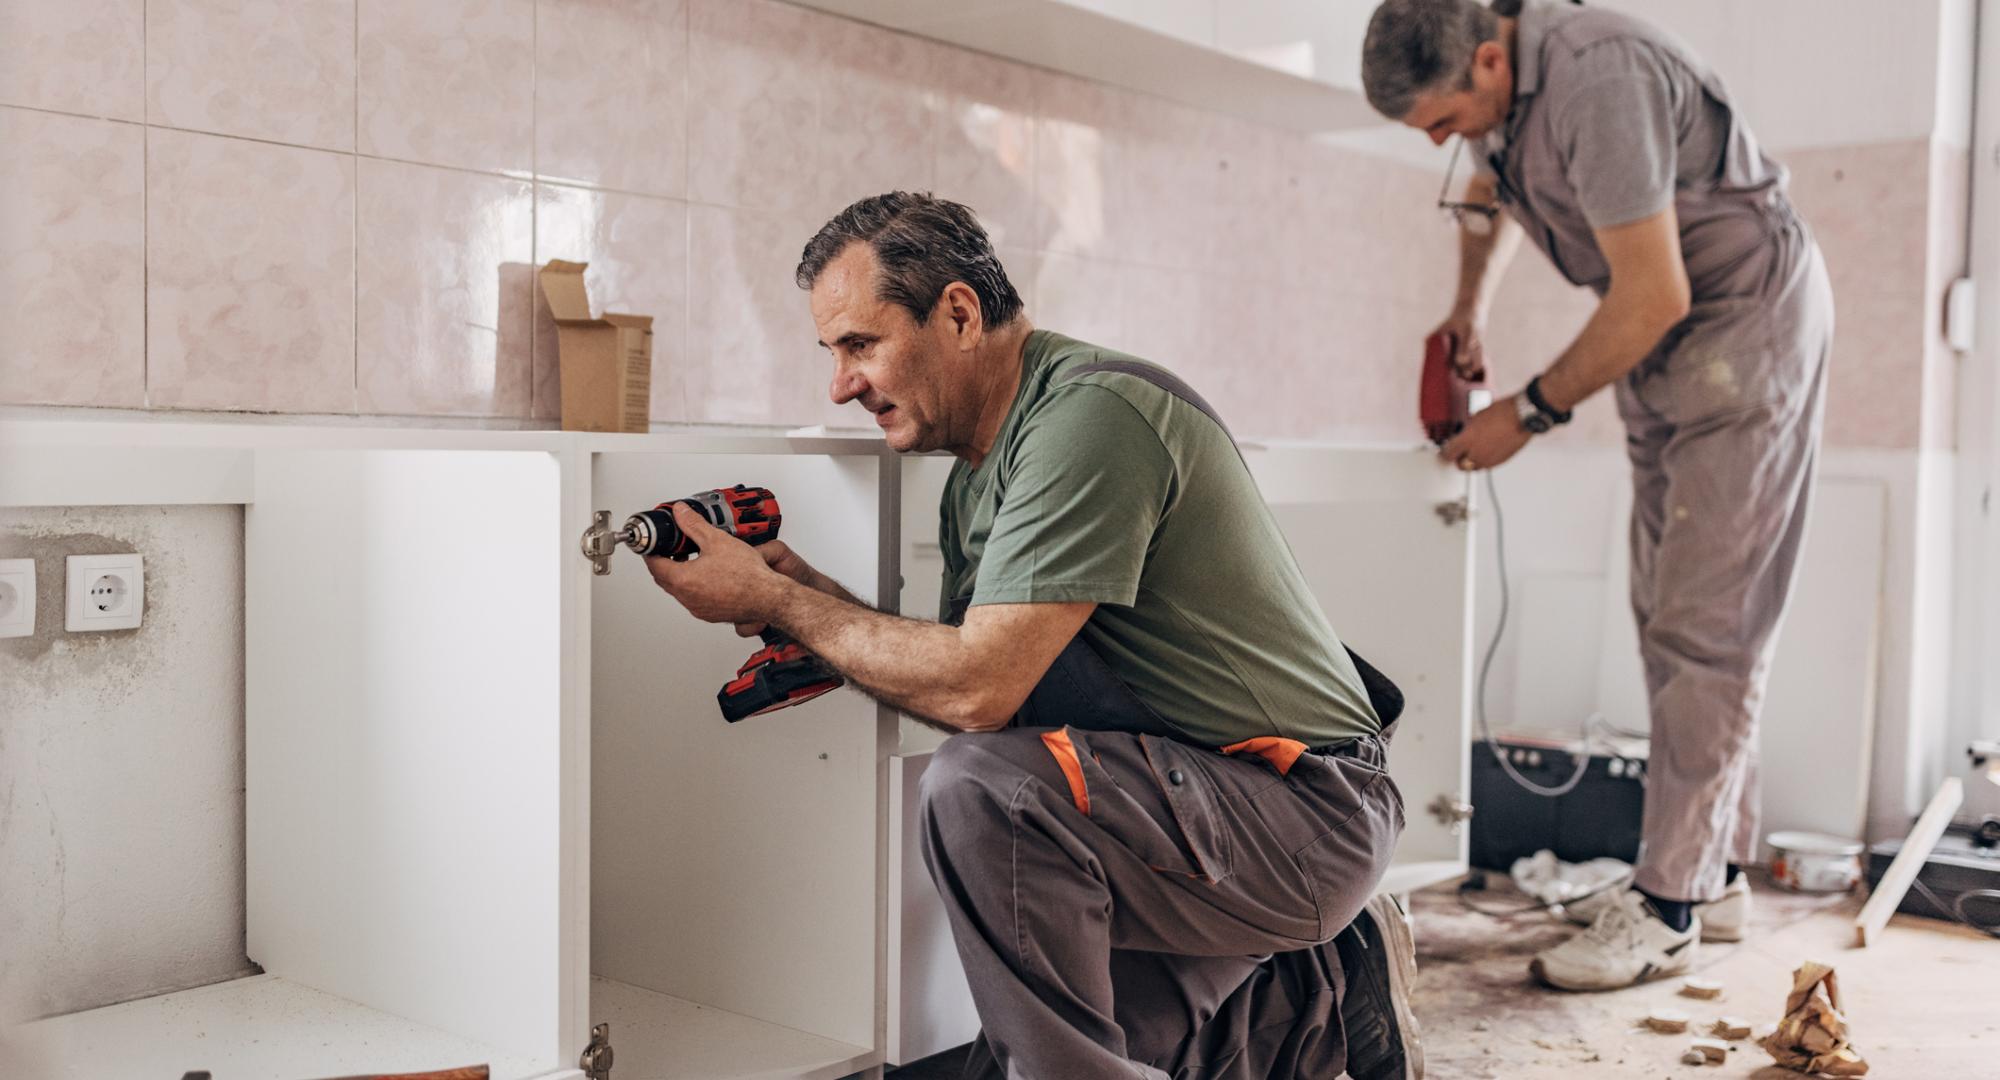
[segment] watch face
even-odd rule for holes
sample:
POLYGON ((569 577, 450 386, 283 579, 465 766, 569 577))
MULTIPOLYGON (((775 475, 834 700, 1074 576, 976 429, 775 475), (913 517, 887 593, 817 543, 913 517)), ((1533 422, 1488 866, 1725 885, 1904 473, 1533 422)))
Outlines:
POLYGON ((1552 426, 1549 417, 1539 412, 1534 412, 1522 417, 1522 426, 1532 434, 1542 434, 1548 432, 1552 426))

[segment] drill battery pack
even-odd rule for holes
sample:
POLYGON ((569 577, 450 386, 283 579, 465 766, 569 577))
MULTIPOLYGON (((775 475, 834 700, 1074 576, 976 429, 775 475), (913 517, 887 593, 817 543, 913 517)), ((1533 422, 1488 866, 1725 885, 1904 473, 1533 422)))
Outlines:
POLYGON ((844 685, 843 677, 799 644, 788 637, 768 629, 762 634, 765 646, 750 657, 738 668, 737 676, 718 691, 717 700, 724 719, 730 723, 805 702, 844 685))

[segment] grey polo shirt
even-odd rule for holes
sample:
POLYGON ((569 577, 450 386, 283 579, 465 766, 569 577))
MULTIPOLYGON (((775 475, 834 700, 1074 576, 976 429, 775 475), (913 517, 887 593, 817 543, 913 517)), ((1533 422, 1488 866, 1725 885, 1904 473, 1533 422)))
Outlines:
POLYGON ((1628 15, 1592 6, 1529 4, 1518 18, 1515 55, 1515 102, 1505 123, 1474 144, 1483 174, 1498 177, 1502 203, 1569 281, 1604 293, 1611 275, 1592 230, 1643 220, 1673 205, 1677 214, 1682 248, 1695 300, 1716 298, 1724 290, 1741 287, 1743 260, 1766 250, 1776 257, 1775 234, 1797 218, 1785 194, 1786 170, 1763 153, 1720 80, 1691 50, 1666 32, 1628 15))

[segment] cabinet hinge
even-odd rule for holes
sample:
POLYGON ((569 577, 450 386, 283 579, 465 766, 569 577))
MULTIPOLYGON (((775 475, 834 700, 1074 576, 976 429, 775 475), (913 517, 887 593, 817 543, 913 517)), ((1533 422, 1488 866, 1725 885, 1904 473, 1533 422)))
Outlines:
POLYGON ((1469 518, 1469 503, 1467 499, 1461 498, 1440 503, 1435 506, 1435 512, 1443 523, 1448 526, 1454 526, 1462 523, 1469 518))
POLYGON ((589 1080, 610 1080, 613 1061, 613 1050, 609 1041, 609 1023, 595 1025, 592 1029, 590 1041, 580 1056, 579 1066, 589 1080))
POLYGON ((1459 831, 1462 824, 1473 816, 1474 809, 1471 804, 1452 794, 1439 793, 1428 805, 1427 809, 1431 815, 1455 834, 1459 831))

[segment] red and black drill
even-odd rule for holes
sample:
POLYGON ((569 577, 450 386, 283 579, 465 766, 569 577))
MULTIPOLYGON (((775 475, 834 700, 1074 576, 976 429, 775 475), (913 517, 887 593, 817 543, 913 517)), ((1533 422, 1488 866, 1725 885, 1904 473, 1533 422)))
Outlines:
MULTIPOLYGON (((740 485, 731 488, 706 490, 631 516, 613 539, 641 555, 683 561, 698 552, 698 546, 676 524, 671 508, 677 504, 688 505, 716 527, 755 547, 777 538, 782 518, 778 501, 770 489, 740 485)), ((845 685, 840 674, 781 631, 767 626, 760 635, 765 645, 738 667, 736 677, 719 689, 716 697, 725 721, 732 722, 799 704, 845 685)))
POLYGON ((1419 414, 1426 433, 1433 443, 1442 446, 1462 430, 1470 416, 1486 406, 1490 396, 1484 388, 1484 372, 1480 370, 1474 378, 1465 377, 1454 362, 1460 343, 1456 334, 1440 330, 1427 337, 1420 392, 1419 414))

